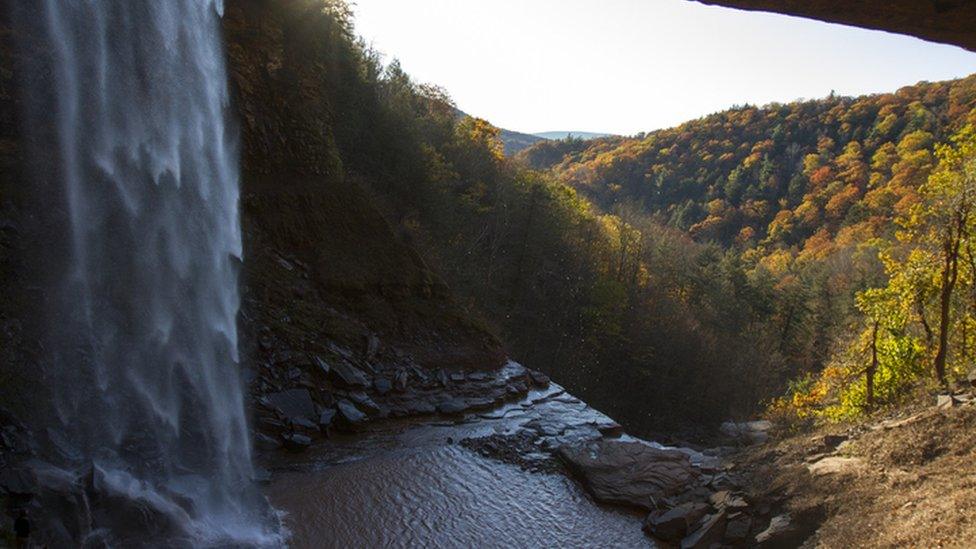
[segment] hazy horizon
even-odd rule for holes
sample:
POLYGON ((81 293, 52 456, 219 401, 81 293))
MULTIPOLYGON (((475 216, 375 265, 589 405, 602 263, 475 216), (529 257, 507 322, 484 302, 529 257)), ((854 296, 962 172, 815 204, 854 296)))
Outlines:
POLYGON ((976 53, 911 37, 793 17, 707 6, 685 0, 608 0, 598 5, 588 0, 506 0, 454 2, 447 0, 359 0, 355 8, 357 33, 389 59, 397 58, 415 80, 444 86, 461 110, 510 130, 531 134, 558 131, 628 135, 668 127, 741 104, 762 104, 826 97, 832 92, 851 96, 889 92, 918 82, 953 79, 976 73, 976 53))

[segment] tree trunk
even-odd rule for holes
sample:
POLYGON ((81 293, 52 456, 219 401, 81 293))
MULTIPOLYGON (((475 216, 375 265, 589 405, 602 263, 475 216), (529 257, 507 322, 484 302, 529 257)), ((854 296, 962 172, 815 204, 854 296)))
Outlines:
POLYGON ((931 349, 933 338, 933 332, 926 318, 925 314, 924 303, 921 296, 920 296, 915 300, 916 310, 925 333, 926 343, 927 348, 931 349))
POLYGON ((955 232, 951 230, 943 246, 944 258, 943 269, 941 274, 940 305, 940 311, 938 331, 938 348, 934 363, 935 374, 940 384, 946 385, 946 366, 948 350, 948 338, 950 319, 952 293, 958 276, 958 258, 961 242, 961 236, 965 218, 961 215, 957 215, 955 232))
POLYGON ((878 364, 877 344, 879 324, 876 320, 873 325, 871 351, 872 355, 871 362, 866 372, 866 406, 869 413, 873 411, 875 402, 874 393, 874 379, 878 364))

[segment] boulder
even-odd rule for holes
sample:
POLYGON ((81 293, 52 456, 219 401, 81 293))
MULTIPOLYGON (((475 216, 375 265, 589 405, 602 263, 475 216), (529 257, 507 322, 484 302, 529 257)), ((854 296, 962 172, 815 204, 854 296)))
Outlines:
POLYGON ((314 432, 318 431, 318 427, 317 423, 303 416, 297 416, 289 419, 292 426, 297 428, 302 429, 308 432, 314 432))
POLYGON ((710 508, 707 504, 689 502, 675 507, 667 511, 655 511, 648 515, 644 522, 643 530, 649 535, 660 540, 674 542, 679 541, 687 535, 691 526, 697 524, 708 512, 710 508))
POLYGON ((290 433, 283 435, 284 448, 290 452, 297 453, 307 450, 311 445, 312 441, 310 437, 297 433, 290 433))
POLYGON ((529 378, 533 385, 540 388, 546 388, 550 383, 550 378, 545 374, 541 372, 534 370, 529 369, 528 374, 529 378))
POLYGON ((960 401, 956 399, 953 395, 949 394, 941 394, 937 396, 936 404, 937 408, 942 409, 947 409, 952 408, 958 405, 960 401))
POLYGON ((827 434, 814 438, 812 450, 815 452, 832 452, 837 449, 840 445, 848 440, 849 436, 845 434, 827 434))
POLYGON ((558 415, 546 416, 537 418, 525 423, 523 426, 524 428, 535 432, 542 436, 549 437, 553 437, 561 435, 568 430, 572 426, 566 421, 570 418, 558 415))
POLYGON ((527 377, 527 369, 523 366, 515 362, 509 361, 502 369, 500 373, 501 377, 508 380, 523 379, 527 377))
POLYGON ((711 480, 706 484, 712 489, 717 491, 738 489, 741 485, 738 481, 733 479, 727 472, 721 472, 712 476, 711 480))
POLYGON ((357 407, 369 414, 376 414, 380 412, 379 406, 367 395, 363 392, 359 391, 355 392, 349 393, 349 399, 357 405, 357 407))
POLYGON ((321 431, 327 434, 328 430, 332 425, 335 419, 337 414, 337 410, 329 408, 323 411, 320 415, 318 424, 321 431))
POLYGON ((433 404, 425 400, 416 399, 409 402, 404 406, 408 414, 417 415, 427 415, 435 413, 438 409, 433 404))
POLYGON ((255 445, 258 449, 270 451, 279 449, 281 446, 281 442, 277 439, 262 433, 257 433, 255 436, 255 445))
POLYGON ((467 410, 468 406, 465 400, 458 398, 451 398, 438 404, 436 408, 437 412, 446 415, 455 415, 460 414, 467 410))
POLYGON ((726 532, 726 515, 725 511, 720 511, 704 518, 693 532, 681 541, 680 549, 708 549, 714 544, 720 543, 726 532))
POLYGON ((495 406, 495 401, 488 398, 470 398, 465 400, 466 410, 477 411, 489 410, 495 406))
POLYGON ((263 416, 258 419, 257 427, 263 431, 276 433, 281 431, 286 428, 285 424, 277 419, 272 417, 263 416))
POLYGON ((388 394, 392 390, 393 386, 389 379, 385 378, 375 378, 373 384, 373 386, 377 393, 382 396, 388 394))
POLYGON ((371 385, 365 373, 360 369, 345 361, 340 361, 333 365, 331 372, 338 383, 349 387, 366 388, 371 385))
POLYGON ((335 406, 336 400, 335 396, 329 391, 321 390, 319 394, 318 402, 323 406, 327 407, 331 407, 335 406))
POLYGON ((781 546, 794 535, 795 531, 790 514, 781 514, 771 519, 769 526, 755 537, 756 544, 761 547, 774 547, 781 546))
POLYGON ((712 494, 709 499, 713 506, 717 509, 727 509, 731 511, 741 510, 746 508, 750 505, 741 496, 734 494, 728 490, 721 490, 712 494))
POLYGON ((316 356, 314 360, 320 372, 324 375, 328 375, 331 370, 330 364, 320 357, 316 356))
POLYGON ((861 459, 854 457, 829 456, 807 465, 809 472, 816 476, 839 474, 850 473, 855 471, 863 463, 861 459))
POLYGON ((678 493, 694 482, 698 474, 687 455, 679 451, 656 448, 638 441, 629 441, 602 439, 580 445, 559 447, 558 455, 572 473, 579 478, 590 493, 600 502, 633 506, 649 510, 654 509, 658 501, 678 493))
POLYGON ((726 540, 735 544, 739 544, 745 542, 748 536, 752 526, 752 520, 749 515, 742 513, 729 516, 726 524, 725 537, 726 540))
POLYGON ((115 545, 122 546, 130 545, 132 540, 141 539, 173 538, 185 534, 184 527, 192 522, 187 510, 178 503, 181 498, 168 497, 156 491, 146 483, 124 471, 115 469, 104 469, 97 465, 93 465, 88 476, 87 489, 91 510, 91 522, 94 529, 107 528, 118 541, 115 545))
POLYGON ((757 420, 759 421, 739 422, 724 422, 720 427, 720 431, 724 434, 740 442, 751 444, 760 444, 768 441, 768 432, 772 427, 772 423, 765 420, 757 420))
POLYGON ((430 382, 430 376, 421 368, 416 365, 411 363, 409 366, 409 371, 413 372, 414 377, 415 376, 424 383, 430 382))
POLYGON ((610 438, 617 438, 623 435, 625 429, 621 425, 613 421, 601 422, 596 424, 597 429, 601 435, 610 438))
POLYGON ((362 412, 351 402, 345 399, 340 399, 337 404, 338 413, 336 419, 338 426, 344 430, 355 431, 362 427, 366 420, 366 415, 362 412))
POLYGON ((316 417, 315 409, 315 405, 308 390, 304 388, 298 388, 267 395, 267 400, 273 408, 277 410, 284 416, 293 422, 297 418, 303 418, 310 419, 316 417))
POLYGON ((395 391, 402 392, 406 390, 408 385, 409 379, 409 372, 406 370, 398 370, 395 375, 393 384, 395 391))

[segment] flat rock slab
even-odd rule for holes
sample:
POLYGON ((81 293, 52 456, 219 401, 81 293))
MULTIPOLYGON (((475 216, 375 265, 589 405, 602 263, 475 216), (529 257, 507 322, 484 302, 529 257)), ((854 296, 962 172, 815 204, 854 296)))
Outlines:
POLYGON ((680 545, 681 549, 710 549, 712 546, 720 543, 726 531, 726 513, 720 510, 718 513, 705 517, 695 531, 687 537, 682 540, 680 545))
POLYGON ((755 537, 755 544, 759 547, 781 547, 786 546, 794 534, 796 529, 792 523, 792 517, 788 514, 782 514, 772 518, 768 527, 755 537))
POLYGON ((311 446, 312 441, 310 437, 296 433, 283 435, 284 445, 285 449, 291 452, 296 453, 302 452, 311 446))
POLYGON ((385 395, 391 391, 393 387, 393 385, 390 380, 383 378, 376 378, 373 383, 374 387, 378 394, 382 396, 385 395))
POLYGON ((371 398, 362 391, 349 393, 349 399, 357 405, 357 407, 366 412, 372 414, 380 413, 380 408, 371 398))
POLYGON ((688 533, 690 528, 707 515, 710 509, 709 505, 699 502, 689 502, 665 511, 652 512, 645 520, 643 528, 646 533, 660 540, 673 542, 682 540, 688 533))
POLYGON ((326 409, 320 414, 319 423, 319 428, 323 431, 327 431, 331 426, 336 417, 337 413, 336 409, 326 409))
POLYGON ((308 390, 303 388, 298 388, 267 395, 267 400, 286 417, 291 418, 316 418, 316 413, 315 406, 308 390))
POLYGON ((454 415, 462 413, 468 409, 468 404, 464 399, 454 398, 439 403, 436 408, 439 413, 447 415, 454 415))
POLYGON ((756 420, 758 421, 738 422, 724 422, 720 427, 720 431, 724 434, 732 438, 745 442, 753 444, 760 444, 768 441, 768 432, 772 427, 772 423, 765 420, 756 420))
POLYGON ((849 473, 855 471, 863 463, 861 459, 852 457, 829 456, 819 460, 814 463, 807 465, 809 472, 814 475, 823 475, 849 473))
POLYGON ((362 426, 366 420, 366 415, 359 410, 352 402, 343 399, 338 401, 337 406, 338 415, 337 416, 337 421, 340 427, 349 430, 355 430, 362 426))
POLYGON ((339 361, 332 365, 331 372, 339 383, 343 384, 350 387, 365 388, 369 387, 371 384, 365 373, 356 367, 344 361, 339 361))
POLYGON ((687 455, 675 450, 659 449, 637 441, 600 440, 577 446, 563 446, 557 453, 569 469, 579 478, 594 497, 600 502, 633 506, 649 510, 655 509, 657 501, 680 492, 692 484, 698 475, 687 455))

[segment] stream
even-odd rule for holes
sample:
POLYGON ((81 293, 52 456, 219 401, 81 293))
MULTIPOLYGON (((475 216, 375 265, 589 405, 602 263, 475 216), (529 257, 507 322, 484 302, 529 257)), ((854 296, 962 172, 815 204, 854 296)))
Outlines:
MULTIPOLYGON (((641 530, 642 514, 595 503, 577 482, 562 472, 551 451, 560 444, 602 437, 602 433, 617 424, 553 384, 545 391, 531 391, 525 399, 486 413, 468 414, 451 422, 436 418, 392 421, 374 425, 360 434, 336 436, 298 456, 278 455, 264 464, 273 475, 265 490, 274 505, 283 512, 293 547, 636 547, 653 545, 641 530), (514 437, 531 432, 518 440, 531 441, 506 458, 486 455, 461 440, 488 440, 492 437, 514 437)), ((513 449, 520 445, 501 440, 497 447, 513 449)))

